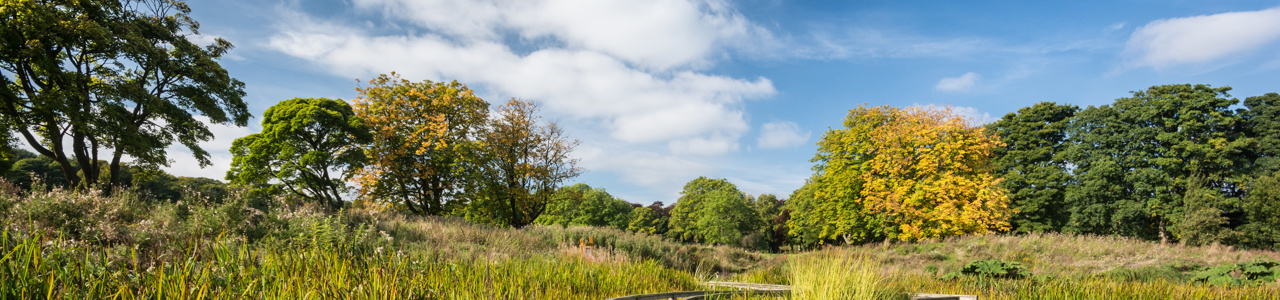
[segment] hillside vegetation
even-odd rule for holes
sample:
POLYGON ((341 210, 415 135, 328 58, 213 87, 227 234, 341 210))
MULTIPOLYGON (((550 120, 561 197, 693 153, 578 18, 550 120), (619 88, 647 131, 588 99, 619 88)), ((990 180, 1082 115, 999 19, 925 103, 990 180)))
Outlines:
POLYGON ((190 195, 173 203, 155 200, 144 192, 125 190, 105 196, 97 192, 77 193, 58 189, 23 191, 5 182, 0 197, 0 219, 4 225, 0 248, 0 298, 84 299, 89 298, 236 298, 242 295, 263 295, 268 298, 438 298, 463 299, 522 298, 599 298, 632 294, 696 289, 699 274, 743 271, 762 261, 763 255, 725 246, 714 247, 674 243, 655 236, 626 233, 617 229, 586 227, 531 226, 521 229, 475 224, 457 218, 408 216, 365 208, 326 212, 321 204, 291 200, 285 197, 261 198, 237 189, 221 203, 190 195))
POLYGON ((1130 238, 1052 234, 968 236, 915 242, 877 243, 776 255, 758 253, 728 246, 708 246, 676 243, 657 236, 634 234, 611 228, 579 226, 530 226, 520 229, 471 223, 457 218, 409 216, 360 207, 329 213, 319 204, 294 202, 286 198, 258 198, 237 189, 223 203, 187 196, 177 202, 157 201, 143 193, 127 190, 110 195, 38 189, 27 193, 6 184, 0 200, 3 228, 0 293, 6 298, 233 298, 242 295, 263 295, 268 298, 365 298, 532 299, 539 298, 596 299, 622 295, 704 289, 698 283, 708 280, 735 280, 747 282, 826 286, 852 282, 845 290, 870 290, 889 299, 916 292, 948 292, 990 295, 996 299, 1012 298, 1018 293, 1056 287, 1067 289, 1085 286, 1137 287, 1154 295, 1192 295, 1262 297, 1280 295, 1280 285, 1270 284, 1232 287, 1196 282, 1192 276, 1206 267, 1253 261, 1280 261, 1280 253, 1213 245, 1198 247, 1154 243, 1130 238), (986 279, 974 276, 940 280, 947 273, 960 270, 969 262, 992 259, 1022 263, 1034 277, 1019 279, 986 279), (852 268, 875 277, 857 280, 828 274, 850 274, 852 268))

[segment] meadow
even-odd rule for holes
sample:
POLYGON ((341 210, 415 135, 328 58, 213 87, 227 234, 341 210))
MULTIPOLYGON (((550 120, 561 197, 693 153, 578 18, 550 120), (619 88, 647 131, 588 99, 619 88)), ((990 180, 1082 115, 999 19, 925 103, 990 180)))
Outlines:
POLYGON ((912 243, 881 243, 772 254, 727 247, 675 243, 659 237, 596 227, 529 226, 519 229, 473 224, 457 218, 408 216, 365 206, 336 211, 286 198, 263 198, 240 190, 219 204, 194 194, 176 202, 158 201, 141 192, 127 190, 107 196, 94 192, 75 193, 56 189, 19 190, 7 184, 0 190, 0 254, 0 298, 9 299, 366 299, 600 299, 635 294, 709 289, 700 283, 715 280, 793 285, 792 299, 905 299, 909 293, 944 293, 982 295, 983 299, 1274 299, 1280 296, 1280 284, 1218 285, 1194 281, 1193 274, 1203 267, 1241 262, 1280 260, 1276 252, 1239 250, 1223 246, 1183 247, 1122 238, 1051 234, 1012 236, 992 235, 959 237, 912 243), (965 275, 943 280, 941 275, 956 271, 971 261, 986 259, 1020 262, 1032 276, 1018 280, 965 275))

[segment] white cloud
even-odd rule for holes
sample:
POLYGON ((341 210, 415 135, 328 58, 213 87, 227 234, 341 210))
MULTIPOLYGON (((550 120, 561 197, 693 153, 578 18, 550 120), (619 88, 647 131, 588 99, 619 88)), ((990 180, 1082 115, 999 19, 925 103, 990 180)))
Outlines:
POLYGON ((499 40, 508 30, 527 40, 550 38, 563 43, 570 49, 599 52, 645 68, 664 70, 699 63, 727 44, 738 43, 745 38, 767 35, 767 31, 752 24, 722 0, 635 0, 613 1, 578 0, 482 1, 435 0, 356 0, 355 6, 369 10, 379 10, 391 17, 407 20, 443 35, 469 41, 480 40, 499 40))
POLYGON ((1280 7, 1256 11, 1232 12, 1219 14, 1157 20, 1138 28, 1131 36, 1125 48, 1125 53, 1133 58, 1131 64, 1136 67, 1147 66, 1157 69, 1184 64, 1206 63, 1229 57, 1248 53, 1273 43, 1280 38, 1280 7))
POLYGON ((912 107, 915 107, 930 110, 945 110, 949 109, 952 114, 959 115, 968 120, 970 126, 979 126, 999 120, 993 117, 989 113, 980 111, 976 108, 972 107, 931 104, 919 105, 921 104, 913 104, 912 107))
POLYGON ((680 185, 694 178, 711 173, 715 169, 705 164, 673 156, 644 151, 619 151, 619 149, 606 149, 598 146, 588 145, 580 145, 574 152, 574 156, 579 157, 581 166, 589 170, 604 170, 619 175, 622 181, 634 184, 651 187, 659 187, 678 190, 680 185))
POLYGON ((958 38, 947 38, 933 37, 878 28, 861 27, 843 28, 819 28, 813 30, 810 35, 788 43, 764 44, 770 47, 780 47, 791 56, 825 59, 838 59, 884 57, 897 58, 930 57, 965 57, 974 53, 995 50, 1001 50, 1008 47, 998 47, 986 39, 966 37, 958 38))
POLYGON ((961 92, 966 91, 973 87, 981 77, 981 76, 973 72, 969 72, 957 77, 943 78, 936 84, 935 89, 947 92, 961 92))
MULTIPOLYGON (((212 140, 200 143, 201 148, 210 154, 210 167, 201 168, 198 161, 189 149, 180 144, 174 144, 164 150, 170 162, 168 167, 161 168, 173 176, 202 177, 223 180, 226 173, 230 168, 233 156, 228 152, 235 139, 257 132, 260 130, 226 124, 211 124, 206 116, 193 116, 196 120, 206 125, 214 136, 212 140)), ((27 144, 25 139, 18 138, 18 147, 34 152, 34 148, 27 144)), ((133 158, 126 155, 121 159, 125 162, 132 162, 133 158)), ((71 139, 65 139, 64 143, 69 144, 71 139)), ((106 152, 108 156, 110 152, 106 152)))
POLYGON ((631 6, 621 8, 599 4, 585 4, 564 8, 565 2, 551 1, 506 5, 487 2, 449 3, 443 6, 424 6, 406 1, 368 0, 357 3, 365 9, 384 7, 390 15, 401 17, 438 32, 422 34, 375 35, 354 27, 320 21, 298 13, 287 13, 280 32, 270 39, 270 47, 289 55, 310 61, 337 75, 366 77, 395 70, 410 79, 455 80, 492 88, 500 94, 540 101, 551 113, 600 121, 613 138, 631 143, 667 142, 674 153, 718 154, 736 150, 739 137, 749 129, 740 102, 769 96, 776 92, 768 78, 746 80, 696 72, 690 69, 722 46, 714 40, 738 37, 746 28, 740 16, 715 1, 683 6, 673 0, 626 4, 631 6), (504 30, 513 30, 525 37, 550 37, 569 46, 545 46, 520 55, 499 37, 504 30), (593 15, 574 9, 587 9, 619 19, 644 23, 618 33, 621 38, 576 27, 592 27, 593 15), (670 22, 697 27, 688 30, 707 31, 691 37, 682 37, 686 31, 668 27, 670 22), (459 11, 477 11, 475 19, 459 23, 452 22, 459 11), (655 44, 632 54, 633 41, 655 44), (532 20, 513 20, 503 17, 527 12, 532 20), (435 10, 454 6, 463 6, 445 16, 435 10), (587 18, 569 23, 558 13, 587 18), (669 16, 651 11, 663 9, 676 10, 669 16), (676 37, 657 37, 667 31, 676 37), (638 16, 619 15, 629 11, 638 16), (656 71, 668 68, 683 69, 656 71))
POLYGON ((799 126, 795 122, 774 122, 763 124, 761 128, 761 132, 758 141, 758 147, 765 149, 787 148, 800 145, 808 141, 811 136, 811 132, 801 132, 799 126))
POLYGON ((731 135, 715 135, 704 138, 700 137, 669 141, 668 146, 671 152, 677 154, 713 155, 735 151, 739 148, 738 140, 739 134, 731 135))
POLYGON ((207 117, 201 116, 193 117, 207 126, 214 136, 212 140, 200 143, 201 148, 209 153, 211 165, 202 169, 190 150, 180 144, 169 147, 165 150, 170 160, 170 165, 163 170, 175 176, 204 177, 223 180, 226 173, 230 168, 233 156, 229 150, 235 139, 260 131, 250 127, 240 127, 228 124, 212 124, 207 117))

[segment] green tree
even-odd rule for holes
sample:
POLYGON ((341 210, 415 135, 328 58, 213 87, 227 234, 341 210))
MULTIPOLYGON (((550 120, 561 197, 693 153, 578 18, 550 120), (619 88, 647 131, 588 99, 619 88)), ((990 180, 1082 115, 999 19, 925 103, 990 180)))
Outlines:
POLYGON ((0 177, 13 182, 12 178, 15 165, 17 162, 25 159, 38 157, 35 154, 23 149, 11 147, 11 145, 0 145, 0 177))
POLYGON ((1251 182, 1248 187, 1249 192, 1243 202, 1243 209, 1247 214, 1245 223, 1239 229, 1241 244, 1248 247, 1275 250, 1280 249, 1280 170, 1265 176, 1258 177, 1251 182))
POLYGON ((39 157, 31 157, 22 159, 15 162, 6 179, 21 188, 28 189, 32 188, 32 184, 38 179, 47 187, 69 187, 69 181, 64 177, 58 164, 48 157, 41 156, 39 157))
POLYGON ((231 151, 234 156, 231 168, 225 177, 232 182, 252 186, 262 186, 314 200, 333 208, 341 208, 344 204, 341 194, 348 189, 344 182, 364 165, 367 159, 361 147, 372 140, 369 130, 345 101, 322 98, 296 98, 283 101, 269 108, 263 115, 263 131, 234 140, 231 151))
POLYGON ((643 233, 651 235, 660 235, 666 233, 666 227, 667 219, 656 210, 650 207, 640 207, 633 210, 631 214, 632 217, 627 226, 627 231, 635 233, 643 233))
POLYGON ((1247 97, 1244 103, 1248 109, 1242 113, 1248 127, 1249 136, 1254 138, 1257 146, 1253 154, 1254 161, 1253 165, 1254 173, 1259 176, 1269 175, 1276 171, 1280 170, 1280 94, 1274 93, 1269 93, 1262 96, 1247 97))
POLYGON ((699 177, 686 184, 679 199, 672 210, 668 225, 667 236, 684 241, 740 245, 741 238, 759 229, 760 220, 748 202, 745 194, 738 190, 736 186, 724 179, 714 179, 699 177))
POLYGON ((578 142, 565 136, 561 128, 554 122, 542 123, 535 102, 513 99, 498 108, 495 115, 488 123, 481 136, 483 158, 478 162, 484 176, 479 179, 482 186, 469 204, 467 217, 475 221, 496 223, 520 228, 531 223, 546 211, 548 202, 560 183, 581 173, 582 169, 576 166, 577 160, 570 158, 569 154, 578 142))
POLYGON ((1228 95, 1229 87, 1215 88, 1204 85, 1184 85, 1155 86, 1143 91, 1134 92, 1132 97, 1118 99, 1111 105, 1088 108, 1076 115, 1068 134, 1071 145, 1065 153, 1066 160, 1075 167, 1073 174, 1077 182, 1068 189, 1066 200, 1072 215, 1066 229, 1071 232, 1102 234, 1117 234, 1164 241, 1178 238, 1178 224, 1187 213, 1184 198, 1188 193, 1189 180, 1196 178, 1205 187, 1219 193, 1222 197, 1201 197, 1196 199, 1218 199, 1222 201, 1194 207, 1214 207, 1231 213, 1229 201, 1237 201, 1242 194, 1240 175, 1248 172, 1248 150, 1256 144, 1242 133, 1243 118, 1229 107, 1239 102, 1228 95))
POLYGON ((816 175, 807 180, 804 185, 791 194, 784 209, 790 213, 786 222, 789 238, 796 244, 804 246, 811 246, 827 240, 831 237, 835 222, 829 219, 833 215, 819 208, 831 202, 817 203, 816 191, 820 189, 820 178, 816 175))
POLYGON ((776 195, 770 194, 763 194, 757 197, 748 198, 750 205, 759 221, 759 227, 754 230, 751 234, 744 238, 744 245, 752 245, 752 248, 764 250, 777 251, 786 240, 785 220, 776 223, 776 219, 782 215, 785 204, 783 200, 778 199, 776 195))
POLYGON ((604 189, 592 188, 586 184, 580 183, 570 186, 559 188, 551 198, 544 213, 536 219, 533 224, 570 226, 574 225, 608 227, 613 227, 623 230, 627 229, 634 209, 628 202, 618 199, 607 193, 604 189))
POLYGON ((702 199, 699 211, 694 215, 695 219, 692 230, 699 241, 712 244, 732 245, 747 248, 754 248, 758 246, 750 244, 746 236, 757 233, 762 223, 750 205, 745 194, 734 189, 717 189, 708 191, 701 195, 702 199))
POLYGON ((1070 216, 1064 208, 1065 191, 1071 180, 1067 164, 1062 155, 1068 145, 1066 141, 1066 133, 1071 120, 1080 108, 1073 105, 1060 105, 1050 102, 1041 102, 1031 106, 1020 109, 987 126, 1006 146, 994 149, 995 157, 993 161, 996 173, 1004 177, 999 186, 1009 191, 1011 207, 1018 211, 1009 219, 1013 230, 1019 232, 1057 232, 1064 227, 1070 216))
POLYGON ((681 193, 681 196, 674 205, 668 223, 668 230, 666 235, 671 238, 682 241, 700 241, 695 225, 698 215, 705 200, 705 194, 715 190, 728 190, 737 191, 737 187, 723 179, 710 179, 703 176, 686 183, 681 193))
POLYGON ((487 102, 473 94, 469 88, 458 82, 411 82, 394 74, 382 75, 369 81, 370 87, 358 89, 360 96, 353 101, 353 108, 377 138, 365 149, 370 161, 355 177, 361 198, 365 201, 389 204, 415 214, 443 215, 465 208, 466 200, 462 195, 479 189, 468 184, 483 182, 482 144, 477 137, 485 127, 489 111, 487 102))
POLYGON ((0 16, 3 26, 0 36, 0 95, 0 113, 20 136, 39 154, 53 160, 72 185, 90 187, 98 185, 99 178, 108 178, 108 185, 120 185, 122 156, 130 155, 135 163, 168 166, 169 159, 164 149, 176 142, 190 149, 201 166, 210 165, 209 154, 198 144, 214 137, 200 115, 212 123, 245 125, 250 115, 243 100, 243 83, 231 78, 217 62, 233 45, 219 38, 212 45, 196 45, 188 38, 198 35, 198 23, 190 17, 190 10, 185 3, 165 0, 97 0, 77 1, 54 0, 50 1, 7 1, 0 5, 0 16), (110 162, 99 159, 109 154, 110 162), (100 177, 105 168, 110 175, 100 177))

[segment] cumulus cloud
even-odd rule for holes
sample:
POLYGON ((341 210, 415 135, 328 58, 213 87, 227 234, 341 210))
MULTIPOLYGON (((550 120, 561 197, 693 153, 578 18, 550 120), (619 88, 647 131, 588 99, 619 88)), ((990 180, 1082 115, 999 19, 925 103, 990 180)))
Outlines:
POLYGON ((807 131, 802 133, 797 123, 781 121, 777 122, 766 123, 761 126, 761 132, 758 139, 758 147, 765 149, 787 148, 800 145, 808 141, 811 136, 811 132, 807 131))
POLYGON ((736 150, 739 137, 748 130, 741 103, 746 100, 767 97, 777 93, 768 78, 741 79, 696 72, 698 66, 740 37, 759 30, 723 3, 716 1, 663 0, 659 1, 526 1, 511 3, 492 1, 448 1, 358 0, 355 6, 368 10, 382 10, 386 15, 426 28, 429 32, 382 35, 354 26, 313 19, 305 14, 291 13, 280 26, 282 30, 270 39, 270 46, 280 52, 313 62, 340 76, 361 76, 396 71, 411 79, 458 80, 491 88, 500 94, 536 100, 554 114, 601 121, 612 138, 631 143, 667 142, 671 151, 681 153, 716 154, 736 150), (513 33, 525 39, 549 39, 553 41, 518 53, 503 35, 513 33))
POLYGON ((962 92, 971 89, 981 77, 981 76, 973 72, 969 72, 957 77, 942 78, 936 85, 934 89, 947 92, 962 92))
POLYGON ((581 145, 574 151, 574 155, 580 158, 580 166, 590 170, 605 170, 617 174, 624 182, 651 187, 658 187, 679 189, 679 185, 698 176, 708 174, 715 169, 705 164, 670 155, 665 155, 648 151, 629 151, 618 149, 607 149, 601 146, 589 145, 581 145))
MULTIPOLYGON (((979 38, 941 38, 879 28, 861 27, 826 28, 820 27, 813 29, 810 35, 793 42, 778 44, 779 49, 793 56, 824 59, 842 59, 879 57, 902 58, 927 57, 962 57, 976 53, 1005 48, 995 45, 990 41, 979 38)), ((771 47, 775 44, 765 43, 765 47, 771 47)))
POLYGON ((1280 7, 1256 11, 1234 12, 1153 21, 1137 29, 1131 36, 1125 47, 1125 53, 1133 58, 1131 64, 1136 67, 1147 66, 1157 69, 1184 64, 1208 63, 1236 55, 1246 54, 1273 43, 1280 38, 1280 7))
POLYGON ((973 107, 930 104, 914 104, 911 106, 931 110, 943 110, 950 109, 951 113, 954 114, 959 115, 968 120, 969 124, 973 126, 979 126, 999 120, 993 117, 989 113, 979 111, 978 109, 973 107))

